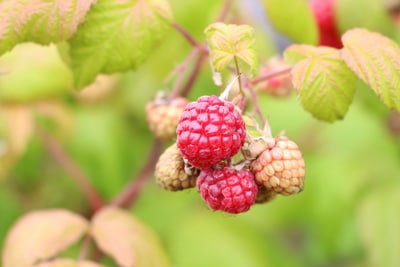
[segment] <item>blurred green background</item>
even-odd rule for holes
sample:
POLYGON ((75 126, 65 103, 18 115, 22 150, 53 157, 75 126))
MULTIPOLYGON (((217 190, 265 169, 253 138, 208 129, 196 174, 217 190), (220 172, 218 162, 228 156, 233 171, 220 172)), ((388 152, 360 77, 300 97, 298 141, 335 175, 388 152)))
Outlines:
MULTIPOLYGON (((333 124, 318 122, 302 109, 294 94, 287 98, 279 99, 263 94, 259 96, 263 112, 268 119, 275 135, 282 131, 299 145, 305 158, 307 172, 304 191, 296 196, 278 197, 270 203, 254 206, 249 212, 238 215, 230 215, 209 211, 195 189, 182 192, 167 192, 156 185, 152 178, 131 211, 159 235, 173 266, 179 267, 216 266, 243 267, 296 266, 319 267, 343 266, 350 267, 372 266, 393 267, 400 265, 400 136, 390 130, 397 127, 392 113, 382 106, 376 96, 360 82, 356 97, 344 120, 333 124)), ((39 134, 41 128, 47 129, 60 141, 71 156, 88 175, 104 198, 111 200, 140 169, 146 158, 153 139, 145 121, 144 105, 161 89, 169 89, 172 84, 163 82, 170 71, 186 57, 191 48, 179 34, 171 30, 160 46, 139 70, 112 76, 101 76, 91 87, 79 92, 71 91, 72 74, 59 57, 55 46, 43 47, 33 44, 21 44, 0 59, 0 108, 0 249, 10 225, 22 214, 35 209, 62 207, 88 215, 91 211, 80 191, 64 171, 48 153, 39 134)), ((198 40, 204 40, 203 29, 215 19, 221 9, 222 1, 201 0, 187 1, 172 0, 171 4, 177 21, 198 40)), ((260 59, 264 60, 274 55, 279 49, 275 34, 263 20, 254 20, 257 8, 246 3, 232 11, 236 16, 229 17, 233 22, 252 24, 256 29, 260 59)), ((205 64, 189 96, 191 101, 204 94, 219 94, 220 90, 212 82, 209 66, 205 64)), ((400 35, 394 30, 392 38, 400 35)))

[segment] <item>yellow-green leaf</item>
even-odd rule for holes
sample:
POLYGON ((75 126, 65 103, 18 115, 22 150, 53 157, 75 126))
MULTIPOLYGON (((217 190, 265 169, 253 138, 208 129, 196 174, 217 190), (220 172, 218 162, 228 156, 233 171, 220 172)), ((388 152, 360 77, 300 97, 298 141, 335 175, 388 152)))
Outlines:
POLYGON ((342 57, 350 69, 362 80, 370 86, 372 90, 376 93, 387 107, 400 110, 400 47, 392 40, 378 33, 368 31, 368 30, 358 28, 347 31, 343 36, 342 40, 344 47, 342 53, 342 57))
POLYGON ((80 89, 94 81, 97 74, 104 73, 108 74, 137 68, 152 52, 155 47, 166 33, 169 28, 173 16, 168 0, 140 0, 134 1, 122 0, 98 0, 96 5, 93 6, 87 16, 86 21, 78 30, 77 34, 71 39, 69 50, 64 47, 63 50, 68 50, 70 59, 65 60, 71 63, 75 79, 75 86, 80 89))
POLYGON ((69 39, 76 32, 78 25, 84 21, 87 12, 95 0, 60 0, 56 1, 40 0, 3 0, 0 4, 0 55, 10 50, 17 44, 21 42, 30 41, 36 42, 42 44, 48 44, 52 42, 57 42, 69 39))
POLYGON ((245 72, 248 70, 250 74, 254 75, 258 69, 258 60, 255 48, 255 44, 254 29, 248 25, 244 25, 226 24, 218 22, 210 25, 205 29, 205 33, 210 51, 211 60, 215 71, 220 72, 228 66, 237 58, 243 67, 245 67, 245 72))
POLYGON ((332 122, 344 117, 352 101, 355 92, 356 84, 356 77, 343 61, 338 50, 327 47, 317 47, 306 45, 291 45, 285 52, 285 58, 291 59, 290 61, 298 61, 301 57, 305 57, 294 65, 291 72, 293 86, 298 90, 300 100, 305 110, 309 111, 315 117, 321 120, 332 122))
POLYGON ((2 258, 3 267, 12 267, 31 266, 36 262, 47 259, 54 256, 79 240, 88 230, 88 222, 82 217, 66 210, 56 209, 52 210, 33 211, 27 214, 17 221, 11 229, 6 238, 2 258))
POLYGON ((168 267, 169 265, 167 258, 161 246, 160 241, 154 232, 127 211, 113 207, 107 207, 96 214, 93 219, 91 229, 91 233, 97 244, 102 251, 113 258, 120 267, 168 267))

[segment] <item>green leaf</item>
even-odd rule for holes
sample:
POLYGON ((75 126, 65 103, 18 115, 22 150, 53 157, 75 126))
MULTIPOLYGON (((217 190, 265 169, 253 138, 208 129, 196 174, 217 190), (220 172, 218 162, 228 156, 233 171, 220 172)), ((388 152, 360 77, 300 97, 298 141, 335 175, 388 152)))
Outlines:
POLYGON ((299 91, 300 100, 305 110, 309 111, 315 117, 321 120, 331 122, 343 118, 347 111, 352 101, 355 92, 356 84, 356 77, 343 61, 338 50, 327 47, 315 47, 307 45, 291 45, 285 52, 285 57, 290 61, 294 61, 300 59, 300 55, 305 57, 294 65, 291 73, 293 86, 299 91))
POLYGON ((0 55, 12 49, 17 44, 22 42, 31 41, 43 44, 48 44, 52 42, 57 42, 68 39, 74 35, 77 29, 78 25, 84 21, 86 14, 95 0, 61 0, 57 1, 39 0, 34 1, 28 0, 5 0, 0 3, 0 55))
POLYGON ((400 48, 395 42, 380 34, 363 29, 356 28, 347 32, 342 36, 342 40, 344 47, 342 53, 342 58, 351 70, 362 80, 370 86, 373 91, 377 94, 385 105, 390 108, 394 108, 400 111, 400 48))
POLYGON ((160 241, 156 235, 145 225, 128 212, 119 208, 111 207, 107 207, 96 214, 93 219, 91 229, 91 233, 97 244, 102 251, 114 258, 118 265, 122 267, 165 267, 169 266, 167 258, 161 246, 160 241))
POLYGON ((34 211, 25 215, 15 223, 8 234, 5 243, 2 257, 3 267, 11 267, 32 266, 35 262, 52 257, 76 242, 85 234, 88 228, 88 222, 82 217, 66 210, 56 209, 50 210, 34 211))
POLYGON ((317 25, 314 19, 314 17, 308 5, 308 1, 302 0, 263 0, 263 5, 268 16, 272 23, 278 31, 288 36, 293 41, 299 43, 313 44, 314 45, 318 43, 318 38, 319 38, 317 25))
POLYGON ((94 262, 84 260, 82 261, 76 261, 69 259, 55 259, 55 260, 44 262, 40 264, 35 265, 35 267, 104 267, 104 266, 94 262))
POLYGON ((391 267, 400 266, 400 256, 399 252, 400 246, 400 213, 395 210, 400 206, 400 196, 399 185, 398 185, 382 190, 376 191, 365 199, 361 206, 358 221, 361 237, 365 247, 367 259, 370 265, 368 266, 386 266, 391 267))
POLYGON ((72 89, 72 73, 60 58, 54 45, 47 47, 29 43, 19 45, 12 51, 4 55, 0 59, 0 70, 4 70, 5 74, 0 76, 0 102, 25 102, 41 100, 64 95, 72 89))
POLYGON ((350 29, 357 27, 361 27, 366 28, 372 31, 376 31, 385 34, 389 34, 394 33, 395 29, 394 25, 391 20, 389 13, 385 5, 383 0, 336 0, 335 2, 336 20, 338 24, 339 31, 343 33, 350 29), (355 10, 362 10, 362 12, 355 12, 355 10))
POLYGON ((167 0, 145 0, 129 1, 107 0, 100 0, 92 8, 87 16, 85 24, 79 27, 77 34, 70 41, 69 56, 75 79, 75 86, 79 89, 91 83, 99 73, 104 73, 108 74, 136 68, 150 55, 158 42, 164 37, 172 19, 172 12, 167 0))
POLYGON ((255 75, 258 70, 258 60, 255 48, 255 44, 254 29, 248 25, 241 25, 218 23, 214 23, 205 28, 205 33, 210 51, 212 64, 215 71, 220 72, 237 59, 241 64, 243 66, 248 68, 251 75, 255 75))

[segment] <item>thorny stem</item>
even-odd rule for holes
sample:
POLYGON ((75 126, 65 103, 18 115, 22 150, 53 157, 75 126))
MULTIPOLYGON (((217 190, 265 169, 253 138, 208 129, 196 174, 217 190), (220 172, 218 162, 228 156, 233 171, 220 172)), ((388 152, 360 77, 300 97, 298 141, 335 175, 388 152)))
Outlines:
POLYGON ((239 89, 240 95, 241 95, 243 99, 245 96, 242 86, 242 81, 241 74, 239 66, 237 57, 235 55, 234 57, 235 67, 236 71, 236 75, 238 75, 238 79, 239 89))
POLYGON ((269 73, 265 75, 258 77, 255 79, 250 81, 250 83, 254 85, 264 81, 281 75, 287 73, 291 71, 292 67, 288 67, 288 68, 283 69, 275 72, 269 73))
POLYGON ((62 147, 57 140, 48 133, 43 130, 41 132, 42 139, 49 153, 64 169, 70 176, 79 187, 88 201, 91 208, 93 212, 95 212, 104 206, 104 202, 102 198, 99 194, 96 189, 91 182, 89 178, 84 172, 72 159, 66 152, 62 147))
POLYGON ((127 208, 132 206, 137 199, 140 194, 142 189, 151 176, 153 172, 159 156, 161 152, 163 146, 163 142, 157 139, 156 139, 153 144, 151 151, 147 159, 145 164, 141 170, 131 181, 110 203, 110 205, 113 205, 127 208))

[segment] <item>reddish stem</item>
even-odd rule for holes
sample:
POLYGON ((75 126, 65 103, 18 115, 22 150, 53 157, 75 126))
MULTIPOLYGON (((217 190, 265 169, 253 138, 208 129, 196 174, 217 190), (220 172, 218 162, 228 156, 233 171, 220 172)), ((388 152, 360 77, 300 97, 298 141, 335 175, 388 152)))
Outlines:
POLYGON ((196 47, 200 47, 199 43, 181 26, 175 22, 173 23, 172 24, 173 28, 174 28, 188 41, 191 46, 196 47))
POLYGON ((252 86, 250 81, 246 79, 246 86, 249 90, 252 100, 256 114, 258 115, 262 125, 264 125, 266 121, 260 106, 259 103, 258 97, 253 87, 252 86))
POLYGON ((198 57, 190 74, 181 92, 181 96, 184 97, 186 97, 190 91, 193 85, 198 77, 199 74, 203 63, 207 55, 206 53, 201 53, 198 57))
POLYGON ((224 22, 228 14, 230 9, 231 9, 233 2, 233 0, 226 0, 219 16, 217 20, 218 21, 222 22, 223 20, 224 22))
POLYGON ((291 71, 292 67, 288 67, 288 68, 283 69, 275 72, 269 73, 265 75, 258 77, 255 79, 250 81, 250 83, 254 85, 266 80, 268 80, 277 76, 279 76, 283 74, 287 73, 291 71))
POLYGON ((83 260, 87 259, 87 254, 88 256, 89 249, 92 243, 92 238, 88 233, 84 238, 83 242, 78 258, 78 260, 83 260))
POLYGON ((79 187, 88 201, 91 208, 93 212, 95 212, 104 206, 104 201, 91 182, 89 178, 84 172, 72 159, 61 146, 58 141, 45 131, 41 131, 42 139, 49 153, 64 169, 79 187))
POLYGON ((182 63, 178 65, 170 75, 170 76, 176 74, 177 74, 176 80, 174 86, 170 95, 170 99, 171 99, 175 98, 179 91, 184 75, 184 73, 186 69, 196 55, 200 52, 198 48, 196 47, 194 48, 193 48, 191 52, 182 63))
POLYGON ((110 205, 114 205, 122 207, 129 208, 134 204, 140 194, 142 189, 147 182, 152 176, 151 175, 153 172, 159 156, 161 152, 163 146, 163 142, 158 139, 154 141, 151 151, 145 164, 141 170, 122 191, 111 201, 110 205))

